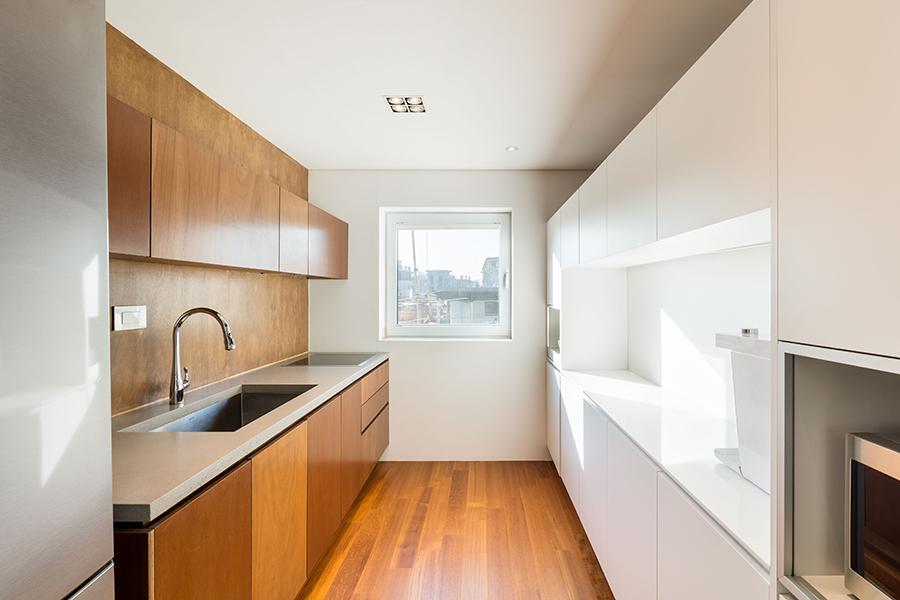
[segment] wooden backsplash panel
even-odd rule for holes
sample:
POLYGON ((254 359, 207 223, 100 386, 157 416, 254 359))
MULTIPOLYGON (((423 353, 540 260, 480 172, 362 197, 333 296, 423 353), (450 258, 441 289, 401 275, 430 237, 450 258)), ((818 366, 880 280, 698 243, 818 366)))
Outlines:
POLYGON ((229 321, 238 347, 230 353, 224 350, 221 330, 214 320, 202 314, 192 316, 182 327, 182 365, 190 368, 192 388, 308 351, 308 313, 307 280, 300 276, 112 259, 110 263, 110 301, 112 305, 147 304, 149 326, 143 330, 111 332, 111 366, 112 412, 117 414, 167 396, 171 364, 172 342, 171 337, 172 325, 182 312, 195 306, 208 306, 218 311, 229 321))
POLYGON ((308 199, 308 170, 282 151, 111 25, 106 25, 107 55, 107 93, 146 114, 163 122, 228 159, 266 177, 304 199, 308 199))

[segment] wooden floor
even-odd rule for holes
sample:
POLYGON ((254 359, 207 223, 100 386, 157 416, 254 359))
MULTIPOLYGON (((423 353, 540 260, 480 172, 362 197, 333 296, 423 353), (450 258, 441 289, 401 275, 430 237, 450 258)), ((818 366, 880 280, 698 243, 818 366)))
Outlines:
POLYGON ((477 600, 536 598, 555 600, 613 599, 612 595, 556 471, 551 462, 482 462, 400 463, 380 463, 350 514, 335 546, 312 574, 301 598, 311 599, 434 600, 470 599, 477 600))

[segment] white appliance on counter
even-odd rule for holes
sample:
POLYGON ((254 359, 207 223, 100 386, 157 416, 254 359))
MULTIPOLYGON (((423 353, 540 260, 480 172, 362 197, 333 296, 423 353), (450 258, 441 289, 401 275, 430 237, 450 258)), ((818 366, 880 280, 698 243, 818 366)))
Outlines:
POLYGON ((755 330, 743 330, 742 335, 716 334, 716 346, 731 351, 731 361, 736 423, 738 436, 738 448, 716 448, 716 457, 768 494, 771 489, 770 475, 771 405, 771 341, 760 339, 755 330))
POLYGON ((114 596, 112 519, 106 165, 105 6, 103 0, 11 0, 0 3, 0 291, 0 529, 0 597, 34 600, 111 600, 114 596))

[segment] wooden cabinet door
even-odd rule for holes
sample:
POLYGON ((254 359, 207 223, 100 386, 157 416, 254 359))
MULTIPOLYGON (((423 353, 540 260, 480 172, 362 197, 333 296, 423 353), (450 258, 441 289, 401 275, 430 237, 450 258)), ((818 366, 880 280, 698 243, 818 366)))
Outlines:
POLYGON ((279 270, 283 272, 306 275, 309 270, 308 202, 302 198, 281 187, 280 189, 280 225, 279 248, 279 270))
POLYGON ((584 437, 583 432, 583 410, 582 391, 565 377, 561 376, 561 419, 560 429, 561 477, 571 500, 577 512, 581 514, 580 487, 581 474, 583 466, 584 437))
POLYGON ((765 600, 769 597, 768 575, 726 534, 663 473, 658 474, 658 588, 667 600, 717 600, 725 597, 731 600, 765 600))
POLYGON ((769 32, 769 0, 754 0, 658 104, 658 210, 660 239, 770 207, 770 175, 771 115, 769 32))
POLYGON ((364 481, 368 479, 388 445, 389 441, 389 411, 390 407, 388 404, 379 414, 364 432, 362 436, 364 469, 363 468, 364 481))
POLYGON ((252 460, 252 587, 254 600, 295 600, 307 578, 307 461, 308 453, 307 422, 301 422, 255 455, 252 460))
POLYGON ((618 428, 611 424, 608 427, 608 498, 607 511, 611 517, 608 521, 608 547, 606 561, 603 568, 616 600, 644 600, 657 598, 657 524, 656 489, 658 468, 618 428))
POLYGON ((608 454, 608 420, 605 414, 591 402, 585 398, 583 407, 584 429, 584 464, 581 482, 581 499, 582 511, 581 516, 585 531, 601 566, 605 565, 609 557, 607 500, 608 486, 607 466, 608 454))
POLYGON ((896 227, 900 219, 900 179, 897 167, 900 145, 900 79, 894 75, 900 62, 900 38, 897 34, 900 4, 893 0, 869 0, 865 2, 819 2, 815 0, 779 1, 776 18, 778 77, 778 336, 784 340, 900 358, 900 313, 897 309, 900 281, 895 275, 900 256, 896 227))
POLYGON ((657 237, 657 158, 656 107, 630 133, 611 154, 607 160, 608 194, 608 253, 612 255, 656 241, 657 237))
POLYGON ((562 285, 561 237, 561 215, 559 210, 547 221, 547 304, 557 308, 561 307, 562 285))
POLYGON ((335 217, 322 209, 310 204, 309 209, 309 276, 316 277, 338 279, 346 279, 348 275, 348 224, 335 217))
POLYGON ((546 362, 546 400, 547 446, 552 460, 558 472, 561 470, 560 461, 560 374, 550 362, 546 362))
POLYGON ((354 502, 364 482, 363 470, 361 410, 362 404, 362 382, 358 381, 341 394, 341 493, 341 517, 344 518, 354 502))
POLYGON ((307 562, 310 573, 329 549, 342 520, 341 490, 342 414, 342 397, 338 396, 319 408, 308 420, 309 453, 308 458, 308 547, 307 562))
POLYGON ((279 259, 279 190, 276 184, 224 159, 166 125, 154 120, 152 128, 151 217, 151 256, 155 258, 254 269, 277 271, 279 259))
POLYGON ((107 96, 107 133, 109 253, 150 257, 150 191, 151 118, 111 96, 107 96))
POLYGON ((248 461, 166 518, 153 529, 153 550, 151 561, 153 567, 154 597, 158 599, 201 600, 212 598, 219 600, 250 600, 251 594, 251 466, 248 461))
POLYGON ((576 191, 564 204, 560 210, 561 224, 561 264, 563 268, 579 265, 579 192, 576 191))
POLYGON ((607 256, 607 163, 603 162, 583 184, 579 192, 579 247, 580 265, 607 256))

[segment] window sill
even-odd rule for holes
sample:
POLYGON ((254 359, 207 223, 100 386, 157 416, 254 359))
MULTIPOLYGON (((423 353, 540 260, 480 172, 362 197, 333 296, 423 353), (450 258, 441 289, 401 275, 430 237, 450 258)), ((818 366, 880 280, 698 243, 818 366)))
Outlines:
POLYGON ((481 337, 477 336, 467 337, 443 337, 435 336, 431 337, 427 336, 383 336, 379 336, 379 341, 388 342, 509 342, 513 341, 512 336, 498 337, 481 337))

